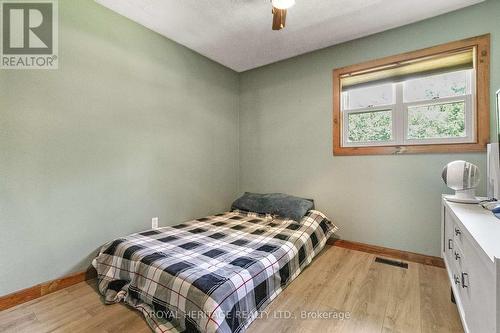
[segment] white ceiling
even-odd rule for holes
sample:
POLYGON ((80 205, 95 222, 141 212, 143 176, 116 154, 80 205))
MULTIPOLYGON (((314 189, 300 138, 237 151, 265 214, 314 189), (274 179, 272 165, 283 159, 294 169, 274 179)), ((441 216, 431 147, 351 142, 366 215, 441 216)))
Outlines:
POLYGON ((322 48, 435 16, 484 1, 485 0, 296 0, 296 5, 288 11, 286 29, 279 31, 271 31, 272 14, 270 0, 95 0, 99 3, 173 40, 213 60, 239 72, 247 70, 322 48))

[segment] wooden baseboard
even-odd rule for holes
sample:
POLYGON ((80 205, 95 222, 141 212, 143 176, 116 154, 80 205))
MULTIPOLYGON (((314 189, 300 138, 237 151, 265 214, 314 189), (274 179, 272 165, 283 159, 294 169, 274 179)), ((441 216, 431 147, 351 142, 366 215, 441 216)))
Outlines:
POLYGON ((431 256, 415 253, 393 249, 372 245, 361 243, 338 239, 329 239, 327 244, 348 249, 360 251, 396 259, 418 263, 433 266, 444 268, 445 267, 443 259, 439 257, 431 256))
POLYGON ((0 296, 0 311, 5 310, 14 306, 30 301, 73 285, 96 277, 96 273, 94 269, 90 269, 87 271, 74 273, 70 275, 33 286, 4 296, 0 296))

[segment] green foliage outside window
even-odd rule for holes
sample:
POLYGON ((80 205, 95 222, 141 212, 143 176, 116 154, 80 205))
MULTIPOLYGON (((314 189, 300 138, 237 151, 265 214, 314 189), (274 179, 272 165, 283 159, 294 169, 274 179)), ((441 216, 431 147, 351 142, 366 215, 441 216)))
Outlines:
POLYGON ((348 138, 350 142, 359 142, 382 141, 388 141, 392 139, 392 113, 389 109, 388 111, 381 111, 358 113, 352 113, 348 115, 348 122, 349 134, 348 138))
POLYGON ((408 110, 408 139, 414 139, 443 138, 466 137, 465 128, 465 102, 455 102, 451 103, 424 106, 410 107, 408 110))
MULTIPOLYGON (((462 137, 466 137, 465 128, 465 102, 454 102, 452 103, 445 103, 432 105, 412 107, 408 108, 408 139, 414 139, 445 138, 462 137)), ((461 95, 465 94, 466 90, 465 82, 456 83, 449 87, 453 95, 461 95)), ((439 93, 432 90, 426 90, 426 98, 431 99, 440 98, 439 93)))

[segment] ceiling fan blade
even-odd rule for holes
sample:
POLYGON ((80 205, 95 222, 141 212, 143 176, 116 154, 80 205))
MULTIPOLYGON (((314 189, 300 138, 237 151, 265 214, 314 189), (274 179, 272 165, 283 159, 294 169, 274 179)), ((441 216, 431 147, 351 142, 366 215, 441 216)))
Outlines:
POLYGON ((280 9, 273 7, 272 14, 273 12, 273 20, 272 29, 275 30, 280 30, 284 28, 285 26, 286 17, 287 11, 286 9, 280 9))

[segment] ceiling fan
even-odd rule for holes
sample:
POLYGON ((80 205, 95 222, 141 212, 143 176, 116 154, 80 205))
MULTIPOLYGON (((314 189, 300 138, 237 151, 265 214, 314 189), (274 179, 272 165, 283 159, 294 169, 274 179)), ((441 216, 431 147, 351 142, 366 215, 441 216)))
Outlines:
POLYGON ((273 17, 272 29, 275 30, 280 30, 284 28, 286 19, 287 9, 291 7, 295 4, 295 0, 271 0, 272 5, 273 7, 272 11, 273 17))

